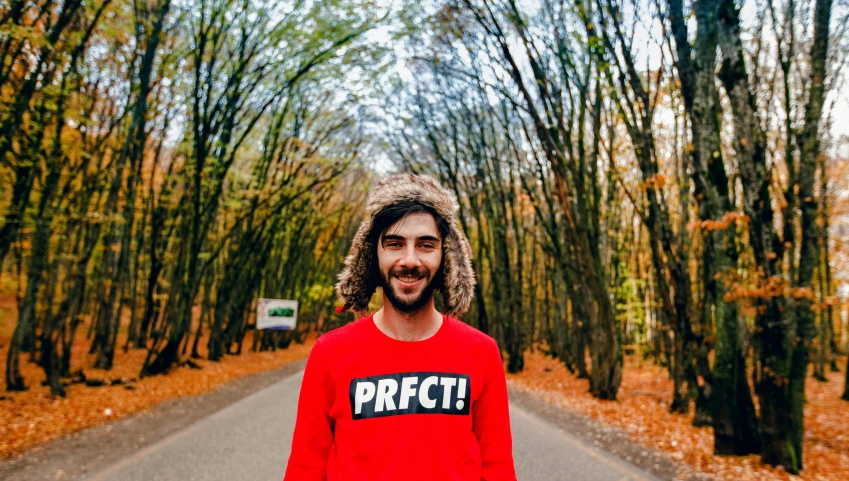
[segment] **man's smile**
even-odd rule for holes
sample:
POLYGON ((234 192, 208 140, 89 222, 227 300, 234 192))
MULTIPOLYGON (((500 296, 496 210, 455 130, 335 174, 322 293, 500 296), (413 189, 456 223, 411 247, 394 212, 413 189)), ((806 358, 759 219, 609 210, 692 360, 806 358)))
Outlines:
POLYGON ((424 280, 424 277, 412 276, 393 276, 398 282, 402 288, 406 288, 407 289, 415 287, 419 284, 420 281, 424 280))

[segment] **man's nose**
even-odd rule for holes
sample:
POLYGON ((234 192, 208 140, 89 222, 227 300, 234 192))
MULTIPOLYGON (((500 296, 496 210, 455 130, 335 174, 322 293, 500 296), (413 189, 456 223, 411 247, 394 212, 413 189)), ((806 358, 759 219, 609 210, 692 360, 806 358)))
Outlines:
POLYGON ((415 246, 407 246, 404 250, 403 254, 398 263, 403 267, 408 267, 406 268, 416 267, 420 264, 420 260, 415 248, 415 246))

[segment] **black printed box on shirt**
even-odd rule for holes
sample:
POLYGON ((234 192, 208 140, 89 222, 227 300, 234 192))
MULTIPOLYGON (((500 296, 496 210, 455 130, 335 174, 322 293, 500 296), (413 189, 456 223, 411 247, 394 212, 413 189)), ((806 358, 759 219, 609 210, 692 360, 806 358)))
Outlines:
POLYGON ((396 373, 353 379, 350 384, 349 393, 353 420, 410 414, 441 414, 466 415, 470 413, 469 399, 471 390, 469 376, 465 374, 430 372, 410 372, 406 373, 396 373))

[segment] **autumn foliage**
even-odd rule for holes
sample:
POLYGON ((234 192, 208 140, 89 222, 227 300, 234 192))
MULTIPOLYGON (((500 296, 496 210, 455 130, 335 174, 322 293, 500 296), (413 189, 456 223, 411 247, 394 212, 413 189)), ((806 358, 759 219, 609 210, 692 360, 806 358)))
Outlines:
MULTIPOLYGON (((146 354, 145 350, 135 349, 126 352, 118 350, 113 370, 94 369, 90 367, 93 361, 92 356, 87 354, 88 342, 83 335, 74 345, 73 370, 81 369, 89 379, 122 380, 121 384, 93 387, 80 383, 66 386, 67 394, 64 398, 51 395, 49 387, 37 382, 44 377, 41 367, 24 361, 21 371, 34 382, 27 391, 3 393, 0 397, 0 459, 16 456, 28 449, 83 429, 106 423, 153 408, 160 402, 177 397, 199 395, 216 389, 231 380, 263 371, 274 369, 307 356, 315 340, 313 335, 303 344, 292 343, 289 348, 275 351, 247 352, 237 356, 227 356, 220 363, 197 358, 194 362, 200 369, 187 366, 176 367, 166 375, 138 379, 138 374, 146 354)), ((0 319, 0 363, 2 368, 9 340, 10 315, 0 319)), ((0 390, 5 390, 5 382, 0 382, 0 390)))
POLYGON ((518 390, 532 393, 566 410, 578 413, 624 431, 629 439, 647 448, 663 452, 671 459, 681 464, 678 475, 682 477, 698 474, 720 480, 737 481, 808 480, 812 481, 849 479, 849 405, 839 399, 842 388, 842 373, 828 373, 828 383, 809 382, 806 391, 809 398, 805 408, 805 425, 804 454, 807 460, 806 467, 799 476, 792 476, 782 469, 761 465, 759 455, 737 457, 717 456, 713 454, 713 431, 711 427, 697 428, 692 425, 692 416, 669 413, 672 384, 664 368, 631 356, 626 359, 623 379, 618 402, 612 403, 597 400, 587 392, 586 383, 568 372, 562 363, 537 351, 528 353, 524 372, 517 374, 508 374, 508 384, 518 390))

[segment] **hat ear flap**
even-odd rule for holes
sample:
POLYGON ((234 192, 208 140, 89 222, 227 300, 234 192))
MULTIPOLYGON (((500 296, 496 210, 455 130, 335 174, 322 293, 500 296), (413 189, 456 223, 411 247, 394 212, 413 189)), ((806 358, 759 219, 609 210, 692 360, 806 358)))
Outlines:
POLYGON ((452 317, 458 317, 467 311, 474 295, 474 289, 476 282, 474 271, 472 265, 472 251, 466 236, 452 223, 449 234, 445 240, 444 258, 443 266, 444 276, 442 293, 448 315, 452 317))
POLYGON ((377 286, 375 276, 373 272, 375 246, 373 241, 368 237, 372 227, 372 221, 368 219, 362 222, 353 240, 349 254, 344 260, 342 272, 338 276, 339 281, 335 287, 336 294, 344 304, 343 310, 351 310, 358 316, 367 315, 369 302, 377 286))

